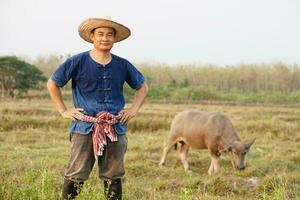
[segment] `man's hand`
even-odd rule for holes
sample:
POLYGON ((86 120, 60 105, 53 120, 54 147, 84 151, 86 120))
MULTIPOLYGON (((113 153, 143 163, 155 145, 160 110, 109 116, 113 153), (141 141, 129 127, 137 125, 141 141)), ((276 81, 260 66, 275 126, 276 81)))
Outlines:
POLYGON ((83 113, 81 112, 85 111, 81 108, 73 108, 75 109, 66 110, 61 113, 62 117, 69 119, 72 119, 74 121, 81 118, 83 115, 83 113))
POLYGON ((124 108, 126 109, 121 110, 119 114, 120 118, 120 122, 123 124, 127 124, 131 118, 135 117, 137 113, 137 110, 136 110, 132 108, 124 108))
POLYGON ((131 118, 135 117, 139 110, 139 109, 143 103, 147 93, 148 89, 148 87, 146 83, 143 83, 140 88, 136 92, 134 100, 130 108, 125 109, 121 110, 119 114, 120 122, 124 124, 127 124, 131 118))

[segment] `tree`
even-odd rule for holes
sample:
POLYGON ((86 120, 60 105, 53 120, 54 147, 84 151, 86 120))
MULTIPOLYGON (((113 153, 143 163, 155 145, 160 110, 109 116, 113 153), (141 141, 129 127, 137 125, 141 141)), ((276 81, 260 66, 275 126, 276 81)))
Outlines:
POLYGON ((40 70, 34 66, 30 64, 20 60, 14 56, 5 56, 0 58, 0 89, 2 92, 2 96, 7 95, 14 97, 16 93, 21 94, 26 93, 30 89, 35 89, 39 87, 41 82, 46 81, 46 78, 40 70))

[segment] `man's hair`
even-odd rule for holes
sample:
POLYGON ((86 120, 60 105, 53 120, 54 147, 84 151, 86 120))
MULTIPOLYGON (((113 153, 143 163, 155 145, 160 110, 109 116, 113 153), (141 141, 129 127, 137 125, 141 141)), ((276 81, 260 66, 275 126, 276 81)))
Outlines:
MULTIPOLYGON (((113 30, 114 34, 115 36, 117 32, 114 28, 110 27, 105 27, 107 28, 111 28, 113 30)), ((91 32, 91 34, 94 34, 94 32, 97 28, 101 28, 102 27, 98 27, 96 28, 94 28, 91 32)))

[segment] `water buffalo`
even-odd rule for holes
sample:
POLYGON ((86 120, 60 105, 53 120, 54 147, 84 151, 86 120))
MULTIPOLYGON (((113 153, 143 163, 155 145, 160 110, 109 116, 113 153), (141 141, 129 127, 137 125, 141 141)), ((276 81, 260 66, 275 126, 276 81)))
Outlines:
POLYGON ((181 147, 179 151, 180 157, 184 167, 185 171, 188 171, 189 166, 187 160, 187 154, 190 147, 197 149, 208 149, 211 155, 211 164, 207 173, 211 174, 218 171, 219 167, 218 161, 222 152, 230 152, 231 156, 231 162, 233 167, 240 170, 245 168, 244 162, 246 153, 248 152, 255 139, 248 143, 243 143, 241 141, 228 117, 220 113, 213 113, 194 109, 190 109, 179 113, 174 118, 171 125, 171 129, 165 147, 164 147, 160 165, 164 165, 167 154, 172 147, 178 143, 181 143, 181 147))

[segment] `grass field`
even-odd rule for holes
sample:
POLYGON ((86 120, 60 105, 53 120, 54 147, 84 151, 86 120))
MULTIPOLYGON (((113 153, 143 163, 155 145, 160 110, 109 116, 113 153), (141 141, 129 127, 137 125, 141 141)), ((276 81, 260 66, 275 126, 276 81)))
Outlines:
MULTIPOLYGON (((167 200, 176 199, 182 200, 207 199, 263 199, 267 200, 300 199, 300 105, 253 105, 245 106, 217 104, 162 104, 146 103, 137 117, 130 122, 130 130, 128 134, 129 145, 126 156, 126 174, 124 178, 124 199, 130 200, 157 199, 167 200), (203 110, 223 112, 230 117, 240 136, 244 140, 257 139, 246 160, 247 168, 243 171, 233 171, 228 156, 222 156, 220 164, 221 168, 218 174, 210 176, 206 175, 210 162, 210 158, 207 150, 191 150, 188 158, 192 172, 185 174, 177 152, 173 149, 167 158, 165 166, 159 168, 158 164, 172 117, 178 112, 191 107, 203 110)), ((48 100, 1 100, 0 108, 0 199, 59 199, 63 176, 69 153, 69 144, 67 127, 69 122, 59 116, 48 100)), ((97 177, 95 167, 91 175, 78 199, 104 199, 102 182, 97 177)))

